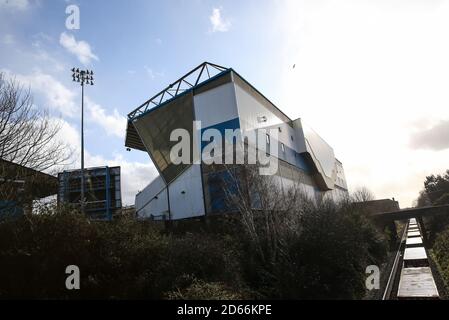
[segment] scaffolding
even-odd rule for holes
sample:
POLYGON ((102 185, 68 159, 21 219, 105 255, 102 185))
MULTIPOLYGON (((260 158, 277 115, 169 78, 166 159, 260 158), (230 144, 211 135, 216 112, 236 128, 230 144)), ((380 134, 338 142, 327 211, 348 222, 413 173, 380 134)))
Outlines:
MULTIPOLYGON (((115 214, 120 213, 121 207, 120 167, 109 167, 84 168, 85 194, 85 211, 88 216, 96 220, 111 220, 115 214)), ((59 173, 58 178, 59 182, 58 197, 58 204, 69 204, 78 207, 81 205, 81 170, 71 170, 59 173)))

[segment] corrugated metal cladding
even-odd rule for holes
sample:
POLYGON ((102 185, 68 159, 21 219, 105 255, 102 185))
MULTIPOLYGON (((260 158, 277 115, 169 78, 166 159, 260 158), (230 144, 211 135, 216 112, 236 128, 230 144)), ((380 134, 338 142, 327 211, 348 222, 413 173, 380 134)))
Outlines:
MULTIPOLYGON (((171 162, 170 155, 170 149, 179 142, 170 140, 170 135, 174 129, 184 129, 188 131, 192 140, 192 123, 194 119, 193 106, 193 94, 189 93, 169 102, 162 107, 155 108, 146 115, 141 117, 134 121, 134 125, 153 161, 166 183, 172 182, 178 175, 190 166, 186 164, 175 165, 171 162)), ((190 155, 193 154, 191 149, 190 155)), ((191 146, 193 145, 191 140, 191 146)))
MULTIPOLYGON (((250 84, 231 68, 216 76, 143 113, 128 123, 126 146, 147 151, 158 169, 162 178, 151 183, 140 193, 136 196, 136 212, 141 217, 159 216, 176 220, 212 213, 229 212, 235 209, 227 204, 223 190, 223 182, 229 191, 246 188, 241 181, 233 181, 229 169, 235 177, 242 175, 243 168, 238 166, 227 167, 218 165, 174 165, 170 159, 170 150, 178 141, 170 142, 170 133, 175 129, 186 129, 191 138, 201 135, 209 128, 213 128, 222 133, 227 129, 241 129, 244 136, 260 128, 275 129, 279 135, 267 138, 267 153, 274 157, 277 145, 277 153, 278 170, 272 178, 283 191, 299 184, 310 198, 321 199, 324 193, 337 200, 345 191, 346 185, 342 164, 335 159, 333 149, 314 132, 305 127, 299 119, 293 121, 250 84), (201 131, 193 133, 192 121, 201 121, 201 131)), ((253 205, 257 208, 257 195, 249 191, 253 205)), ((255 141, 249 139, 243 142, 254 149, 255 141)), ((209 143, 201 142, 200 151, 209 143)), ((193 142, 192 140, 190 154, 193 155, 193 142)), ((215 158, 211 153, 210 158, 215 158)))
POLYGON ((126 135, 125 146, 130 148, 139 150, 144 151, 146 151, 146 149, 140 138, 136 129, 134 126, 133 122, 129 121, 127 125, 127 130, 126 135))

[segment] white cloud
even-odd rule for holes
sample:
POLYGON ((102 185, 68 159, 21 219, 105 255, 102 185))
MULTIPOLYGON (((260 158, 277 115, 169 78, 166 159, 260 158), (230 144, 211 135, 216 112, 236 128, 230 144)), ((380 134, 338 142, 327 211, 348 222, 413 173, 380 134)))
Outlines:
POLYGON ((223 18, 222 15, 222 8, 213 8, 212 13, 209 18, 210 22, 212 26, 212 32, 227 32, 230 28, 232 23, 228 20, 223 18))
POLYGON ((44 106, 55 110, 66 116, 74 116, 79 109, 74 101, 76 94, 70 90, 52 76, 48 74, 43 73, 36 69, 33 73, 25 75, 21 74, 14 74, 10 71, 3 68, 2 70, 8 78, 14 78, 26 87, 29 86, 31 90, 32 94, 39 93, 46 99, 46 105, 44 106))
POLYGON ((103 128, 108 135, 113 135, 120 138, 124 138, 126 130, 126 119, 124 116, 120 115, 117 109, 113 109, 112 114, 107 114, 107 111, 103 107, 87 98, 86 99, 86 106, 89 113, 90 119, 103 128))
POLYGON ((156 72, 151 68, 145 65, 144 68, 147 74, 152 80, 156 78, 156 77, 160 77, 164 76, 164 73, 162 72, 156 72))
POLYGON ((45 50, 41 48, 40 44, 34 43, 33 45, 36 49, 35 51, 29 52, 28 51, 27 56, 40 65, 46 65, 45 69, 48 70, 53 69, 58 72, 68 70, 68 67, 63 63, 59 60, 55 58, 51 55, 45 50))
POLYGON ((59 126, 60 130, 58 133, 57 139, 64 142, 65 143, 72 147, 74 151, 75 152, 79 153, 80 147, 80 136, 79 132, 76 127, 75 127, 67 121, 63 119, 59 118, 53 118, 54 123, 55 123, 59 126))
POLYGON ((89 64, 93 60, 99 60, 98 56, 93 53, 90 46, 88 42, 80 40, 81 41, 77 41, 73 35, 69 35, 64 32, 62 32, 60 36, 60 44, 68 51, 73 54, 77 57, 79 61, 85 65, 89 64))
POLYGON ((449 86, 449 44, 446 40, 449 36, 449 1, 443 1, 350 1, 297 1, 293 0, 279 4, 279 24, 284 25, 279 33, 282 37, 280 64, 270 67, 283 70, 278 85, 279 106, 293 118, 300 117, 311 126, 334 147, 336 155, 343 163, 350 189, 363 185, 373 190, 379 198, 397 198, 403 207, 411 205, 421 189, 426 175, 441 172, 448 168, 449 150, 442 150, 442 141, 449 138, 440 136, 448 131, 440 123, 449 120, 449 97, 446 93, 449 86), (437 128, 427 135, 426 140, 438 133, 439 145, 430 150, 419 150, 410 147, 410 141, 416 133, 433 127, 437 128))
POLYGON ((441 121, 434 126, 419 131, 413 134, 410 142, 410 146, 417 149, 440 150, 449 149, 449 120, 447 121, 441 121))
POLYGON ((51 43, 54 41, 52 37, 47 34, 43 32, 40 32, 32 36, 33 39, 32 46, 38 48, 42 47, 42 45, 47 43, 51 43))
POLYGON ((152 79, 156 78, 155 77, 155 75, 152 69, 147 66, 144 66, 144 68, 148 76, 152 79))
POLYGON ((29 7, 29 3, 30 4, 28 0, 0 0, 0 8, 4 8, 14 10, 25 10, 29 7))

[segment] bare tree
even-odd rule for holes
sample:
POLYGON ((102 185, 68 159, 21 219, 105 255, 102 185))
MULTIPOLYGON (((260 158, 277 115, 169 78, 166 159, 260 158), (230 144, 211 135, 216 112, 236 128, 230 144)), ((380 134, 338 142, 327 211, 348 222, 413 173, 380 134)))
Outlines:
POLYGON ((298 235, 301 229, 301 216, 314 205, 313 200, 309 198, 299 184, 295 184, 288 188, 282 186, 276 176, 264 176, 259 174, 259 165, 236 165, 232 166, 220 165, 217 170, 226 176, 220 180, 225 194, 228 207, 239 213, 240 219, 245 231, 260 259, 267 264, 272 264, 282 258, 287 259, 287 253, 288 241, 298 235))
POLYGON ((360 187, 353 192, 352 197, 352 201, 356 203, 361 203, 371 201, 375 199, 375 197, 374 195, 368 188, 364 187, 360 187))
POLYGON ((18 201, 18 191, 24 191, 19 184, 34 177, 25 177, 26 174, 30 175, 31 169, 50 173, 57 165, 61 165, 71 157, 71 149, 57 138, 60 127, 56 121, 52 121, 47 111, 39 109, 34 105, 30 89, 25 89, 14 79, 5 79, 4 75, 0 72, 0 195, 0 199, 18 201))

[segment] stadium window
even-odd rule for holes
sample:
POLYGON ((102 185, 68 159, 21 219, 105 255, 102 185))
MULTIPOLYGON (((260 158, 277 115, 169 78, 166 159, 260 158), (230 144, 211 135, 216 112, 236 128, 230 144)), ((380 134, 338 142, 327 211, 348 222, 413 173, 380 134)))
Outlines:
POLYGON ((281 149, 284 154, 285 152, 285 148, 283 143, 281 143, 281 149))
POLYGON ((266 142, 268 146, 270 143, 270 137, 267 133, 266 136, 266 142))

